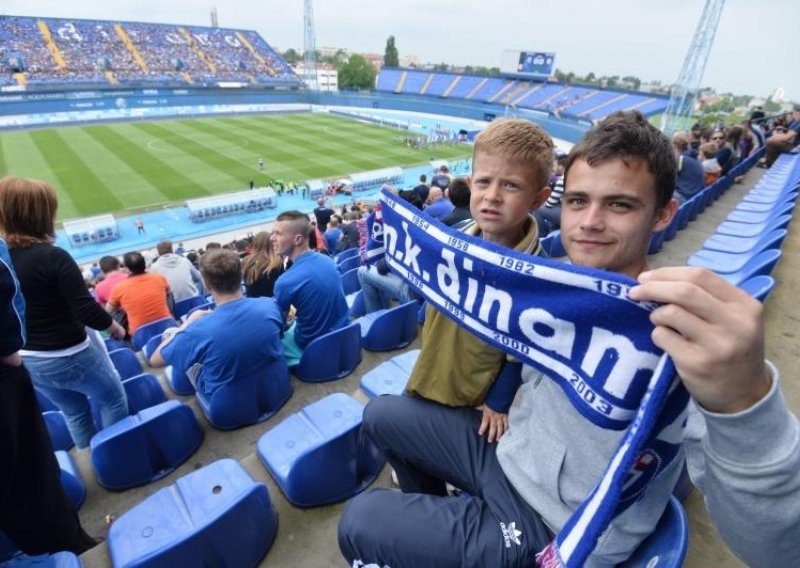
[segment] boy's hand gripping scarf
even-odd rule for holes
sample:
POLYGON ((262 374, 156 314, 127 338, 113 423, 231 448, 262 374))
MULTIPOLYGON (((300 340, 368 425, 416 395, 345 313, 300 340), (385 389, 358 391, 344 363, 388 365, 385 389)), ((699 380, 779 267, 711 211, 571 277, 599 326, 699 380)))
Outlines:
POLYGON ((673 362, 651 342, 652 325, 648 317, 656 304, 633 302, 627 293, 636 282, 621 275, 521 254, 448 228, 426 216, 389 192, 382 192, 378 213, 367 221, 369 238, 362 258, 371 263, 383 257, 390 268, 443 313, 479 337, 542 372, 560 386, 578 412, 599 427, 617 430, 627 429, 602 478, 556 536, 555 541, 537 555, 537 564, 548 567, 582 567, 609 523, 639 498, 653 479, 677 456, 683 437, 688 394, 676 376, 673 362))

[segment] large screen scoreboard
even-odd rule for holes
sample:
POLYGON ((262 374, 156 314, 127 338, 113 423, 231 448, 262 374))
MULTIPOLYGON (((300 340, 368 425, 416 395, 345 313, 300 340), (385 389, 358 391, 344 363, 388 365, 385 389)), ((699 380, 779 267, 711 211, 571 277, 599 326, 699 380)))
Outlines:
POLYGON ((527 78, 546 79, 553 74, 555 54, 551 52, 521 51, 516 50, 504 50, 500 69, 502 74, 527 78))

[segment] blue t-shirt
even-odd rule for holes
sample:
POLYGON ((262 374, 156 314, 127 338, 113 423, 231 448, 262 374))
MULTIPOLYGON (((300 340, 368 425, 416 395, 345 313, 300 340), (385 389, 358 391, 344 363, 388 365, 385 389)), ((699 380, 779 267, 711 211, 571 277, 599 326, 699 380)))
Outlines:
POLYGON ((677 173, 676 180, 676 192, 680 194, 685 202, 704 188, 704 171, 701 162, 685 154, 679 156, 680 169, 677 173))
POLYGON ((276 303, 285 314, 293 304, 296 309, 294 338, 298 347, 303 349, 314 339, 328 332, 345 326, 348 322, 348 311, 340 275, 333 260, 325 255, 310 251, 302 254, 296 258, 291 268, 278 278, 274 290, 276 303))
POLYGON ((423 211, 428 215, 437 219, 440 219, 454 210, 454 206, 449 199, 442 198, 427 206, 423 211))
POLYGON ((194 380, 197 392, 207 400, 221 386, 240 377, 244 377, 283 357, 281 338, 283 316, 272 298, 243 298, 221 304, 210 314, 195 321, 174 337, 161 353, 164 360, 175 367, 184 370, 189 377, 194 380))
POLYGON ((342 234, 341 228, 330 228, 324 232, 324 236, 326 240, 327 245, 327 249, 330 254, 334 254, 335 249, 336 251, 337 244, 342 234))

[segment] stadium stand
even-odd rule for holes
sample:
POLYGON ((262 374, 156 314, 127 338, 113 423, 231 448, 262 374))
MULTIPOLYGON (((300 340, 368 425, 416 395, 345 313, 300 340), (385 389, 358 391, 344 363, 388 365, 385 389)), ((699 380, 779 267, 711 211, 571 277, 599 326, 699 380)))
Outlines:
POLYGON ((589 87, 508 79, 434 72, 411 69, 384 68, 379 72, 375 88, 379 92, 457 99, 511 106, 515 108, 536 110, 560 116, 596 121, 618 110, 638 110, 646 116, 654 115, 665 111, 668 101, 665 97, 624 91, 604 90, 589 87))
POLYGON ((49 85, 108 88, 119 85, 160 84, 167 86, 214 85, 224 82, 247 84, 297 86, 300 82, 289 66, 255 31, 162 24, 65 19, 0 16, 0 60, 3 64, 0 85, 17 83, 29 86, 45 86, 49 85))

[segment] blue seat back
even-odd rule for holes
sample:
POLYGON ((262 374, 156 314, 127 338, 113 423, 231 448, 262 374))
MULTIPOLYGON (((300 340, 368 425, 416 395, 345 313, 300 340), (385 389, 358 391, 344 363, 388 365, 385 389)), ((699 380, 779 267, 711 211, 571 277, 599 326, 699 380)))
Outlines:
POLYGON ((753 297, 762 302, 764 302, 772 291, 775 285, 775 280, 773 277, 766 275, 759 275, 748 279, 737 286, 753 297))
POLYGON ((181 369, 177 369, 173 366, 167 366, 164 370, 165 377, 172 390, 179 395, 191 395, 195 393, 195 388, 185 373, 185 371, 181 369))
POLYGON ((344 260, 337 264, 338 269, 341 273, 345 273, 355 268, 358 268, 361 264, 361 258, 357 254, 344 260))
POLYGON ((73 447, 74 443, 69 432, 64 415, 61 411, 56 410, 43 412, 43 416, 51 441, 54 450, 58 450, 67 451, 73 447))
POLYGON ((179 319, 190 312, 193 309, 207 303, 204 296, 197 295, 199 296, 194 296, 175 302, 174 313, 175 317, 179 319))
POLYGON ((228 430, 263 421, 275 414, 288 400, 293 392, 289 371, 283 357, 248 375, 234 379, 215 390, 208 401, 197 392, 198 403, 211 424, 218 429, 228 430))
POLYGON ((759 253, 746 263, 739 271, 731 273, 723 273, 719 275, 729 282, 737 286, 741 283, 755 276, 762 275, 769 275, 782 256, 781 250, 775 249, 771 249, 759 253))
POLYGON ((134 333, 132 337, 132 343, 137 351, 141 350, 150 339, 152 337, 161 333, 167 328, 177 326, 178 324, 172 317, 168 317, 153 321, 138 328, 134 333))
POLYGON ((130 348, 125 348, 117 349, 109 353, 111 360, 123 381, 124 380, 140 374, 143 372, 141 364, 135 353, 130 348))
POLYGON ((203 432, 191 409, 176 401, 168 401, 128 417, 98 432, 90 441, 91 456, 98 483, 107 489, 120 490, 152 482, 167 475, 187 459, 202 444, 203 432))
POLYGON ((383 351, 403 348, 415 339, 417 332, 417 324, 419 305, 417 301, 413 300, 395 307, 370 313, 355 321, 361 325, 361 344, 363 348, 373 351, 383 351))
POLYGON ((364 374, 360 382, 360 389, 371 398, 386 395, 402 395, 419 354, 420 349, 414 349, 393 357, 364 374))
POLYGON ((108 545, 113 566, 256 566, 268 551, 275 537, 277 529, 277 518, 265 484, 254 482, 237 461, 230 459, 221 459, 180 478, 171 486, 161 489, 119 517, 109 529, 108 545))
POLYGON ((86 494, 86 489, 78 469, 76 467, 69 453, 65 451, 56 451, 55 455, 61 471, 61 483, 71 503, 76 511, 79 509, 85 500, 86 494))
POLYGON ((688 527, 685 511, 679 501, 672 496, 654 531, 646 540, 642 542, 630 558, 620 566, 624 568, 650 568, 656 566, 660 568, 682 568, 688 547, 688 527))
POLYGON ((321 382, 339 379, 351 374, 361 360, 360 326, 356 323, 352 323, 346 326, 323 335, 313 340, 305 349, 298 365, 292 367, 292 372, 300 379, 307 382, 321 382))
POLYGON ((361 283, 358 277, 359 267, 357 267, 342 273, 342 283, 344 294, 347 295, 361 290, 361 283))

